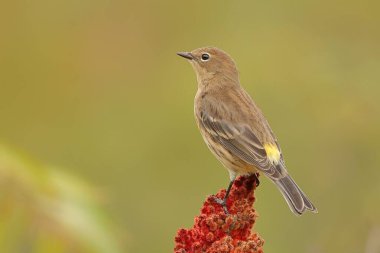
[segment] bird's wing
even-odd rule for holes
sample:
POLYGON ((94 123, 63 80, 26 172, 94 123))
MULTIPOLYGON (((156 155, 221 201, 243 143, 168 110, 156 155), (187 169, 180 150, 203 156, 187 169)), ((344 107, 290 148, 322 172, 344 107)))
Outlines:
POLYGON ((260 140, 251 129, 248 125, 232 123, 232 122, 209 115, 206 111, 201 111, 200 115, 200 123, 213 138, 217 142, 232 153, 247 163, 252 165, 264 173, 269 177, 273 179, 278 179, 283 177, 286 173, 286 171, 280 149, 277 144, 263 143, 260 140))

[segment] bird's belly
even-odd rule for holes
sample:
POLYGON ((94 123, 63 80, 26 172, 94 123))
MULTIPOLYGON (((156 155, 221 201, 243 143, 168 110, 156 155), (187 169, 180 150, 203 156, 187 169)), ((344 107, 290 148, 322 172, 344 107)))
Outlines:
POLYGON ((234 174, 243 175, 247 174, 256 173, 257 169, 252 165, 247 163, 238 157, 233 154, 216 141, 215 141, 213 136, 209 135, 206 133, 202 133, 203 138, 208 147, 217 159, 230 171, 236 173, 234 174))

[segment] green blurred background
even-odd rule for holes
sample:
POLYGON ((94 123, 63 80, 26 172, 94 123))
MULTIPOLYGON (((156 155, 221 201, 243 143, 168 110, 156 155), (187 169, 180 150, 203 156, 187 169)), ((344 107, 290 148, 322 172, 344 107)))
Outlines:
POLYGON ((379 253, 380 231, 380 133, 380 28, 379 1, 215 1, 122 1, 118 0, 68 1, 15 1, 1 2, 0 15, 0 140, 4 147, 0 149, 1 195, 0 252, 171 252, 176 229, 190 226, 205 197, 228 185, 228 174, 207 149, 197 130, 193 117, 193 100, 196 90, 196 79, 190 65, 174 53, 208 45, 220 47, 232 55, 239 67, 242 83, 263 110, 279 140, 289 169, 296 180, 318 207, 320 214, 295 217, 273 185, 264 178, 257 192, 256 206, 260 216, 255 228, 266 241, 265 252, 347 252, 379 253), (35 222, 31 211, 42 220, 59 210, 48 206, 30 210, 23 200, 30 199, 33 207, 40 196, 48 196, 56 201, 66 201, 82 213, 74 220, 64 211, 45 226, 35 222), (26 197, 24 185, 32 181, 34 198, 26 197), (39 244, 35 246, 35 231, 40 231, 39 244), (73 226, 62 226, 62 220, 70 220, 73 226), (75 239, 80 241, 81 249, 73 247, 75 239), (65 185, 64 190, 57 186, 55 179, 65 185), (26 162, 20 153, 32 157, 26 162), (41 171, 49 175, 40 180, 41 171), (51 165, 60 167, 52 170, 51 165))

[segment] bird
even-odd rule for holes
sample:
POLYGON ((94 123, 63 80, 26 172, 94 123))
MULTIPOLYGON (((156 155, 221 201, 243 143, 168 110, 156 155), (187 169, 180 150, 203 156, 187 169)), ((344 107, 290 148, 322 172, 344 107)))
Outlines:
POLYGON ((240 84, 237 67, 233 59, 225 52, 215 47, 202 47, 189 52, 178 52, 177 54, 190 62, 196 74, 198 86, 194 101, 194 112, 197 125, 204 140, 210 150, 229 172, 230 182, 223 199, 216 199, 223 207, 227 214, 227 199, 233 183, 237 176, 243 176, 255 173, 263 174, 275 184, 286 201, 291 211, 298 216, 308 210, 317 214, 317 209, 310 200, 295 182, 288 172, 284 160, 282 152, 277 139, 262 112, 251 97, 240 84))

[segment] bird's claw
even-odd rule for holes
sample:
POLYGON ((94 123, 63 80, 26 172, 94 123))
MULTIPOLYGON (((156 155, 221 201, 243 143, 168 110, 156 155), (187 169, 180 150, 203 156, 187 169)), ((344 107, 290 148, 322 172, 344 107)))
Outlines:
POLYGON ((230 215, 229 214, 227 207, 226 199, 223 199, 213 196, 214 201, 218 204, 222 206, 224 211, 226 215, 230 215))
POLYGON ((260 184, 259 177, 258 179, 259 175, 257 172, 255 175, 255 180, 256 186, 257 188, 260 184))

